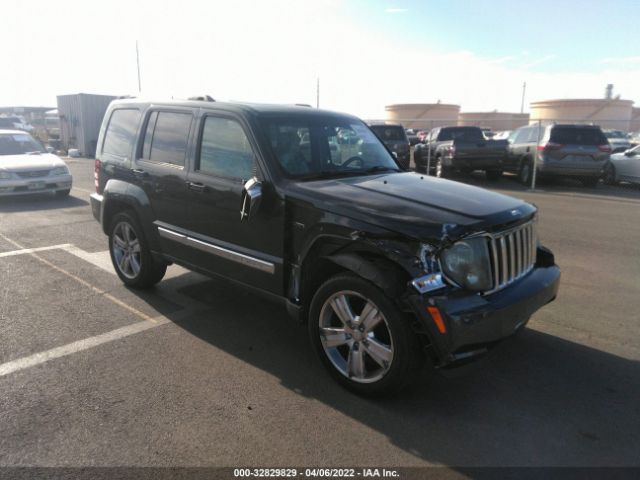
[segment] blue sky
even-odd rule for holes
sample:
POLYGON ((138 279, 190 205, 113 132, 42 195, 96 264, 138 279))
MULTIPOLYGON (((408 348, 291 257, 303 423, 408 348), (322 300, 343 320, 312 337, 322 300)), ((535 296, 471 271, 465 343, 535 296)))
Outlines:
POLYGON ((602 97, 606 84, 614 83, 614 93, 640 103, 640 0, 579 1, 463 0, 232 0, 113 0, 93 3, 83 0, 31 0, 3 3, 0 44, 9 46, 0 62, 0 105, 55 105, 57 95, 80 92, 165 98, 210 94, 213 98, 278 103, 315 103, 316 78, 321 78, 321 106, 370 118, 381 118, 388 103, 458 103, 464 111, 519 111, 523 82, 527 82, 526 110, 530 101, 560 98, 602 97), (136 39, 140 45, 142 91, 138 93, 135 53, 136 39))
POLYGON ((520 0, 424 0, 375 2, 359 0, 347 3, 350 17, 364 28, 385 32, 399 42, 446 51, 466 50, 487 58, 506 59, 516 65, 532 65, 538 71, 552 72, 597 71, 605 59, 639 57, 640 53, 640 1, 636 0, 554 0, 536 0, 532 2, 520 0))

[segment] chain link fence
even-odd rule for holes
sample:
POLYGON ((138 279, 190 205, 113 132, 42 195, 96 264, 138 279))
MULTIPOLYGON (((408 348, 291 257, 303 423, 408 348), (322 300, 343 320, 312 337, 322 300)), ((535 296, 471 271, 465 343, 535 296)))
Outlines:
MULTIPOLYGON (((576 118, 535 118, 527 119, 521 115, 512 115, 504 118, 493 116, 469 118, 447 118, 435 119, 413 118, 386 120, 372 120, 371 123, 399 123, 406 129, 412 148, 411 167, 428 175, 443 175, 441 166, 449 172, 466 173, 477 170, 488 172, 502 172, 526 185, 529 189, 536 189, 541 180, 556 181, 577 180, 586 187, 595 188, 605 185, 611 189, 625 188, 630 191, 640 192, 640 133, 640 125, 632 119, 596 118, 592 119, 576 118), (443 127, 478 127, 482 132, 480 138, 474 136, 477 132, 468 131, 466 141, 464 131, 453 132, 443 127), (453 148, 446 149, 447 141, 450 146, 453 140, 453 148)), ((487 177, 496 179, 499 175, 487 173, 487 177)))

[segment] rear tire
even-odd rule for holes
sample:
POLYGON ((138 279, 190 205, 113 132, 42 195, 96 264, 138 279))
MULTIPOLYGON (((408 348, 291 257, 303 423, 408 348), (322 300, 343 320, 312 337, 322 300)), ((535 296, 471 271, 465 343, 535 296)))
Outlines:
POLYGON ((486 178, 491 181, 495 181, 499 180, 502 176, 503 174, 502 170, 488 170, 484 173, 486 174, 486 178))
POLYGON ((60 198, 64 198, 68 196, 69 196, 71 189, 67 189, 65 190, 60 190, 55 192, 56 197, 60 198))
POLYGON ((520 183, 526 186, 530 186, 532 177, 532 164, 530 160, 524 160, 521 165, 518 175, 518 179, 520 183))
POLYGON ((444 165, 442 158, 443 157, 437 157, 436 162, 436 177, 441 178, 449 178, 451 175, 451 168, 444 165))
POLYGON ((371 283, 349 272, 331 277, 317 291, 311 302, 308 327, 311 343, 322 363, 336 381, 348 389, 360 395, 373 396, 395 393, 407 385, 415 377, 423 363, 424 357, 421 353, 419 339, 411 329, 409 320, 381 290, 371 283))
POLYGON ((135 214, 127 211, 114 215, 109 231, 109 249, 112 262, 116 273, 125 284, 134 288, 148 288, 159 282, 166 273, 167 263, 159 263, 154 259, 140 225, 135 214))

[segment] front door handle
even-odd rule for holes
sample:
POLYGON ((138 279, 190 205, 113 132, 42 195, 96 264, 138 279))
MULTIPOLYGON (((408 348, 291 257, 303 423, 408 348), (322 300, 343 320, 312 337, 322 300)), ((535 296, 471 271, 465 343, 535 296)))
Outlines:
POLYGON ((132 169, 132 173, 137 177, 144 178, 149 177, 149 173, 141 169, 132 169))
POLYGON ((201 193, 205 191, 207 187, 203 184, 198 182, 193 182, 187 181, 187 187, 191 190, 201 193))

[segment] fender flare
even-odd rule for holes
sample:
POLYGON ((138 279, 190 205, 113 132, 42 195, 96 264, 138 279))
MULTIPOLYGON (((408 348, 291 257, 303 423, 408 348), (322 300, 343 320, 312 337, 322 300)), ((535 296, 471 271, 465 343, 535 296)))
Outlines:
POLYGON ((376 263, 368 259, 357 253, 338 253, 324 258, 339 266, 346 269, 363 278, 371 282, 392 298, 396 298, 398 293, 399 287, 404 287, 400 283, 397 272, 401 266, 391 267, 396 264, 382 256, 381 258, 388 267, 385 267, 382 262, 376 263))
POLYGON ((150 201, 144 190, 138 186, 121 180, 111 179, 106 183, 103 193, 103 200, 101 208, 101 222, 104 233, 108 235, 111 219, 116 214, 126 208, 134 211, 140 221, 143 231, 152 251, 159 251, 159 237, 153 223, 155 219, 155 215, 152 209, 150 201))

